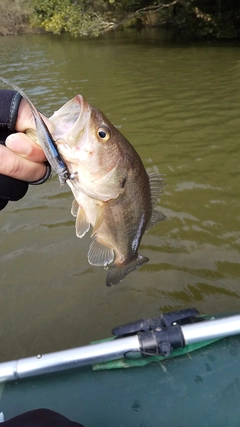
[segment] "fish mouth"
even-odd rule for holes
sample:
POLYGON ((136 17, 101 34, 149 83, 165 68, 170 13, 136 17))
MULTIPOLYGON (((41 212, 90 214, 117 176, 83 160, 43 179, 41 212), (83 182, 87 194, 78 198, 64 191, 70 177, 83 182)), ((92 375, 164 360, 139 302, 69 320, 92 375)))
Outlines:
POLYGON ((82 95, 76 95, 74 99, 73 99, 79 107, 79 109, 77 109, 79 113, 78 117, 75 122, 74 127, 79 126, 77 127, 84 128, 88 122, 91 115, 91 108, 88 102, 84 99, 82 95))
POLYGON ((50 119, 53 123, 55 127, 53 135, 57 143, 67 143, 71 147, 75 145, 76 140, 79 140, 84 132, 85 128, 89 121, 91 116, 91 108, 87 101, 85 100, 83 96, 79 94, 69 101, 58 110, 53 115, 50 119))

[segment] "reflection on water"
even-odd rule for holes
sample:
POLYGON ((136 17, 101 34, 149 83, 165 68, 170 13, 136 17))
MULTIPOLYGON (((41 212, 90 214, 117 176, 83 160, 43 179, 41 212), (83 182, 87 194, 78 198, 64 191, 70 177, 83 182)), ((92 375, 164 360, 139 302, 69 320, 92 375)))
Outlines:
POLYGON ((143 238, 140 253, 150 258, 150 262, 126 278, 122 284, 110 289, 105 286, 106 271, 90 266, 86 260, 90 238, 79 239, 75 238, 74 221, 70 213, 72 196, 68 188, 60 189, 57 176, 40 188, 32 187, 22 201, 10 204, 0 215, 0 268, 1 273, 0 312, 1 360, 77 346, 109 335, 112 327, 142 317, 154 317, 164 311, 194 306, 202 312, 239 311, 240 287, 239 283, 240 215, 239 139, 240 129, 239 109, 240 97, 240 47, 233 45, 178 45, 165 38, 156 30, 138 32, 130 31, 108 35, 92 40, 75 40, 53 36, 24 36, 0 38, 0 75, 13 80, 24 89, 42 112, 49 115, 77 93, 83 94, 89 102, 101 109, 132 143, 140 154, 148 171, 158 171, 166 175, 167 185, 158 208, 169 218, 152 229, 143 238))

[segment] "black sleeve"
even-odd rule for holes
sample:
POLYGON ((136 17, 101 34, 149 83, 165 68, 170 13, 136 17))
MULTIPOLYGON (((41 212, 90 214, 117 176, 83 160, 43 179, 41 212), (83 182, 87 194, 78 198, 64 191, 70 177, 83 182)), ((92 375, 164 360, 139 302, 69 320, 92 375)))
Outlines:
POLYGON ((13 418, 9 420, 4 422, 4 426, 9 427, 68 427, 85 427, 81 424, 70 420, 61 414, 51 410, 43 408, 39 408, 41 409, 36 409, 20 415, 13 418))
MULTIPOLYGON (((0 90, 0 144, 5 144, 5 141, 8 135, 15 132, 15 127, 17 119, 19 105, 22 98, 20 94, 16 91, 8 90, 0 90)), ((28 189, 28 183, 0 174, 0 210, 4 208, 9 201, 16 201, 22 198, 26 193, 28 189)))
POLYGON ((17 119, 19 105, 22 98, 20 94, 16 91, 8 90, 0 90, 0 143, 4 143, 8 135, 15 132, 15 128, 17 119))

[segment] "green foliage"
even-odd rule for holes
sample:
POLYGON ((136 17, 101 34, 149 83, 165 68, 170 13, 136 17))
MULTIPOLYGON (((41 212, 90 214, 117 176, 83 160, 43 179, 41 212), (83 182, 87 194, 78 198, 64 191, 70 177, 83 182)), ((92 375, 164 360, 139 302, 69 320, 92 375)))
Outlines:
POLYGON ((173 22, 181 34, 187 38, 204 37, 212 34, 214 28, 214 24, 210 15, 209 14, 200 12, 197 8, 193 6, 194 0, 187 0, 183 3, 178 3, 174 6, 173 15, 173 22))
POLYGON ((144 25, 148 23, 171 26, 187 39, 202 38, 231 39, 240 37, 240 0, 121 0, 0 0, 0 34, 13 34, 32 31, 29 22, 33 26, 55 34, 69 33, 73 36, 85 36, 92 35, 96 36, 111 29, 115 29, 130 22, 134 25, 144 25))
POLYGON ((45 31, 54 33, 55 34, 60 34, 64 32, 68 32, 73 36, 99 35, 100 26, 100 19, 97 14, 93 12, 90 8, 86 6, 86 2, 74 2, 70 0, 35 0, 33 5, 35 16, 33 21, 32 21, 35 26, 41 26, 45 31))
POLYGON ((185 1, 180 1, 173 7, 172 20, 173 24, 178 28, 179 32, 187 38, 217 38, 219 39, 236 38, 240 36, 240 2, 235 0, 183 0, 185 1))

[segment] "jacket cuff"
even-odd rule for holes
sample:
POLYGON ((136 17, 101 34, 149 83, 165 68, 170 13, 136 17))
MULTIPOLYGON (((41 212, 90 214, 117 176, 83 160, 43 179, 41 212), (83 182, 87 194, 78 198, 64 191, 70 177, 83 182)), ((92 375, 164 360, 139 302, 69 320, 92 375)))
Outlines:
POLYGON ((0 128, 1 132, 3 130, 13 132, 15 131, 15 129, 18 113, 19 105, 21 101, 22 97, 17 91, 9 90, 1 90, 0 93, 0 109, 1 113, 0 128))

